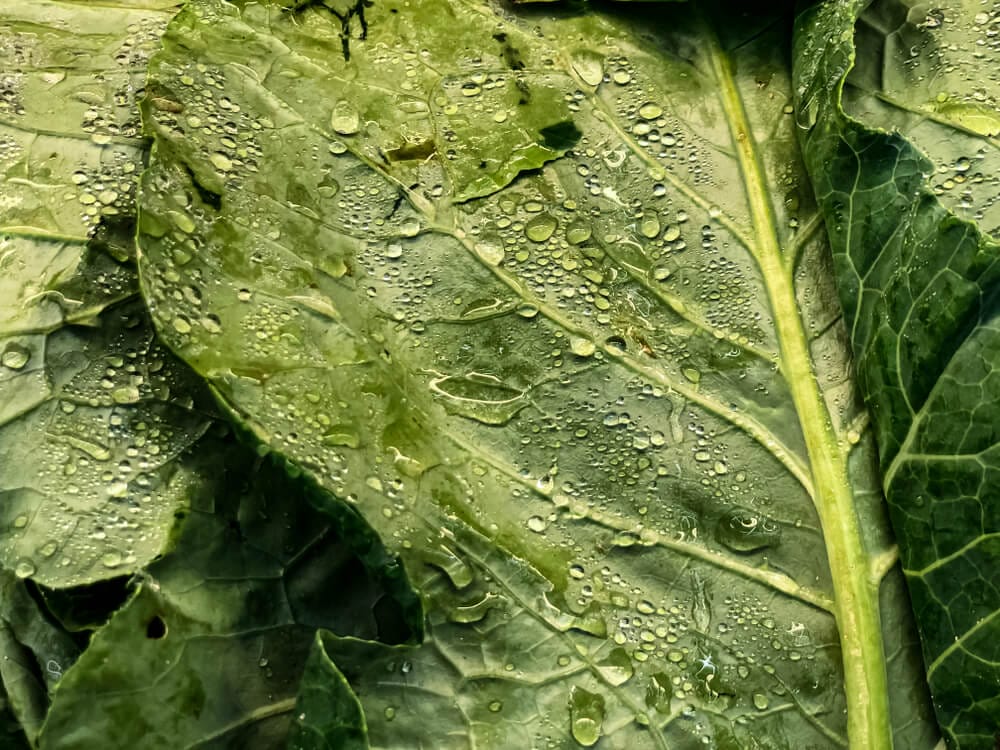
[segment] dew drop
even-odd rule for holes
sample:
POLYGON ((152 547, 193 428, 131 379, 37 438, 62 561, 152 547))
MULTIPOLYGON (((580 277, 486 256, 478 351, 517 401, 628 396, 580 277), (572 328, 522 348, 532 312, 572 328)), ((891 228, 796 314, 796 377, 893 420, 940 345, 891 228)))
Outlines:
POLYGON ((640 107, 638 111, 639 116, 647 120, 653 120, 659 118, 663 113, 662 107, 652 102, 647 102, 640 107))
POLYGON ((352 104, 345 100, 340 100, 334 107, 331 116, 330 124, 333 130, 340 135, 352 135, 357 133, 360 128, 360 116, 358 112, 352 104))
POLYGON ((21 558, 16 564, 14 572, 17 577, 21 579, 27 578, 34 574, 36 570, 36 567, 32 560, 25 558, 21 558))
POLYGON ((526 524, 529 530, 537 533, 541 533, 545 531, 548 525, 546 520, 540 516, 535 515, 528 518, 526 524))
POLYGON ((601 737, 605 712, 605 701, 603 696, 588 691, 575 685, 571 690, 570 701, 570 708, 571 730, 574 740, 583 747, 593 747, 601 737))
POLYGON ((555 218, 548 214, 543 213, 533 218, 526 223, 524 232, 527 238, 535 242, 543 242, 549 239, 555 231, 557 224, 555 218))
POLYGON ((11 369, 18 370, 22 369, 28 362, 30 358, 30 350, 22 345, 14 342, 11 342, 6 345, 0 358, 0 362, 4 366, 11 369))

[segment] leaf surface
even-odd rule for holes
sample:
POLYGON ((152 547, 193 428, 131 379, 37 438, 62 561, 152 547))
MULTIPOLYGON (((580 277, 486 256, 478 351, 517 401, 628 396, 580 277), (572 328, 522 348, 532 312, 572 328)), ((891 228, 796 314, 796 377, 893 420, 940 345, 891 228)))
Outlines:
POLYGON ((830 230, 840 293, 856 357, 859 383, 873 415, 884 485, 923 645, 927 674, 940 722, 950 747, 992 748, 1000 738, 1000 661, 996 637, 1000 623, 1000 498, 997 491, 1000 384, 994 372, 1000 356, 996 324, 1000 286, 998 162, 998 80, 997 6, 955 1, 929 8, 898 3, 829 2, 801 15, 796 28, 797 89, 802 102, 804 150, 830 230))
MULTIPOLYGON (((284 746, 295 711, 300 679, 307 668, 314 633, 322 627, 373 639, 379 630, 371 604, 383 593, 349 549, 362 550, 369 532, 355 520, 353 524, 315 509, 309 502, 310 489, 273 462, 262 462, 230 438, 219 437, 202 457, 203 468, 214 467, 191 500, 192 508, 169 555, 147 567, 132 599, 94 636, 85 652, 59 684, 40 740, 40 748, 267 748, 284 746), (342 541, 334 525, 354 534, 348 545, 342 541)), ((343 723, 364 734, 359 712, 342 716, 343 723)), ((317 732, 338 748, 335 733, 317 732)))
POLYGON ((147 59, 175 8, 168 3, 134 3, 99 8, 77 2, 0 2, 0 54, 4 96, 0 100, 0 563, 20 576, 52 587, 68 587, 128 574, 160 552, 176 513, 196 480, 185 467, 183 454, 197 443, 211 420, 199 380, 156 341, 136 294, 133 247, 136 178, 144 163, 135 94, 141 88, 147 59))
POLYGON ((325 636, 322 649, 353 689, 331 680, 339 708, 361 701, 371 747, 747 747, 890 747, 931 747, 937 741, 876 476, 866 418, 855 395, 824 234, 799 160, 781 16, 683 8, 516 9, 462 0, 426 0, 332 9, 195 0, 175 19, 151 68, 144 114, 156 148, 142 184, 140 231, 142 285, 160 333, 214 388, 222 404, 261 441, 360 511, 402 560, 426 608, 426 633, 419 649, 325 636), (893 628, 886 649, 879 624, 893 628))

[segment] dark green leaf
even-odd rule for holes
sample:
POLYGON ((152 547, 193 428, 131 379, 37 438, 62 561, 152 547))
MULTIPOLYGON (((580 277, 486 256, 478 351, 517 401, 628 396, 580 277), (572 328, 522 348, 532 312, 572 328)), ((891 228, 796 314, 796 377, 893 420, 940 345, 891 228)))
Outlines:
POLYGON ((862 13, 866 3, 842 1, 819 4, 799 17, 796 35, 797 87, 805 153, 830 231, 840 292, 857 362, 858 381, 873 415, 885 489, 922 641, 928 679, 945 737, 951 747, 993 749, 1000 738, 1000 465, 997 428, 1000 423, 1000 337, 997 332, 1000 291, 1000 203, 996 180, 1000 170, 997 5, 952 0, 929 7, 881 0, 862 13))

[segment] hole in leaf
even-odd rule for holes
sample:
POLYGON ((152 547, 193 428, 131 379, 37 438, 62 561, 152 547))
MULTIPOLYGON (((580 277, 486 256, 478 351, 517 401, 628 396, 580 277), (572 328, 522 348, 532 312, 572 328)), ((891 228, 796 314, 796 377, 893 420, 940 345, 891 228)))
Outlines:
POLYGON ((162 618, 157 615, 150 619, 151 620, 147 623, 146 634, 149 639, 161 639, 166 636, 167 629, 166 624, 162 618))

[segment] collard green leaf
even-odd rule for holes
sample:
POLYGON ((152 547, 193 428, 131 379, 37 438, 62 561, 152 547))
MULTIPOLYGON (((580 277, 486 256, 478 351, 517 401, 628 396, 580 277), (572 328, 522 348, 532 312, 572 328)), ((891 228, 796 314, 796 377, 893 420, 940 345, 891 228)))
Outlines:
POLYGON ((50 701, 49 693, 79 656, 80 647, 64 629, 52 622, 45 609, 28 591, 26 583, 8 571, 0 572, 0 693, 5 701, 0 738, 4 748, 25 746, 28 739, 34 741, 40 728, 50 701))
POLYGON ((890 2, 830 2, 806 11, 797 22, 796 54, 805 154, 830 230, 840 292, 856 357, 859 382, 873 415, 885 490, 922 641, 928 679, 945 737, 951 747, 989 749, 1000 739, 1000 664, 997 634, 1000 623, 1000 588, 996 572, 1000 563, 1000 496, 997 491, 997 426, 1000 422, 1000 387, 993 372, 1000 360, 996 323, 1000 287, 997 136, 1000 48, 996 34, 1000 6, 955 0, 932 7, 890 2))
POLYGON ((144 2, 96 7, 81 2, 0 2, 0 48, 3 94, 0 98, 0 167, 4 195, 0 208, 0 444, 0 562, 15 573, 51 587, 68 587, 129 573, 156 556, 194 481, 181 456, 199 441, 211 419, 195 403, 203 389, 192 374, 156 342, 143 309, 132 300, 137 291, 132 255, 135 184, 145 156, 134 98, 144 79, 146 60, 171 14, 173 4, 144 2))
MULTIPOLYGON (((140 267, 144 291, 164 339, 211 382, 222 403, 265 444, 362 512, 405 565, 427 611, 423 644, 415 649, 324 637, 323 650, 361 700, 371 747, 841 747, 932 747, 936 739, 909 619, 873 463, 873 447, 855 391, 823 232, 798 155, 785 44, 786 19, 761 10, 734 18, 732 9, 640 7, 510 9, 472 0, 381 1, 360 14, 195 0, 173 22, 151 67, 144 116, 156 145, 140 198, 140 267), (511 170, 519 155, 556 139, 559 152, 511 170)), ((331 680, 331 693, 344 709, 355 699, 331 680)), ((306 714, 299 737, 318 720, 306 714)))
MULTIPOLYGON (((322 627, 371 639, 379 634, 372 603, 383 593, 349 549, 380 548, 364 542, 371 533, 354 521, 350 545, 342 542, 335 527, 344 528, 343 508, 332 515, 313 508, 308 499, 317 492, 270 461, 262 462, 233 441, 216 437, 200 458, 206 479, 191 500, 192 509, 170 554, 146 568, 134 596, 92 640, 84 654, 60 682, 41 737, 40 748, 268 748, 284 746, 316 631, 322 627)), ((336 734, 351 725, 364 734, 359 713, 339 715, 342 727, 329 728, 314 714, 330 747, 337 747, 336 734)))

